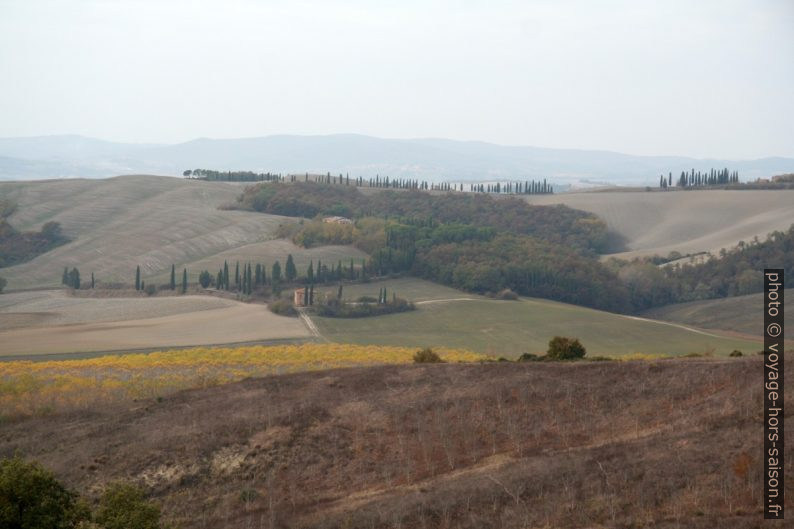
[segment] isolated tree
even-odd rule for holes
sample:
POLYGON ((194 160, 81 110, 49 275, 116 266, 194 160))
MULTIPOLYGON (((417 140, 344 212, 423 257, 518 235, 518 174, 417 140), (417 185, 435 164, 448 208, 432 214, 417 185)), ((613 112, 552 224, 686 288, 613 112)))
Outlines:
POLYGON ((175 270, 175 266, 173 263, 172 266, 170 276, 170 290, 174 291, 176 287, 175 270))
POLYGON ((4 288, 7 284, 7 280, 5 278, 1 277, 0 278, 0 293, 2 292, 4 288))
POLYGON ((586 354, 586 350, 585 349, 577 338, 572 339, 567 337, 555 336, 549 343, 549 347, 546 355, 551 359, 560 360, 574 360, 583 358, 586 354))
POLYGON ((182 283, 181 291, 183 295, 187 290, 187 284, 188 280, 187 276, 187 272, 186 268, 183 268, 182 283))
POLYGON ((140 266, 139 265, 136 267, 135 286, 136 291, 140 291, 142 289, 141 278, 140 266))
POLYGON ((338 288, 337 297, 338 301, 342 299, 343 291, 343 286, 341 283, 338 288))
POLYGON ((79 289, 81 284, 79 271, 77 268, 73 268, 69 275, 69 286, 75 289, 79 289))
POLYGON ((289 254, 286 261, 285 268, 285 277, 288 282, 293 282, 297 276, 297 272, 292 255, 289 254))

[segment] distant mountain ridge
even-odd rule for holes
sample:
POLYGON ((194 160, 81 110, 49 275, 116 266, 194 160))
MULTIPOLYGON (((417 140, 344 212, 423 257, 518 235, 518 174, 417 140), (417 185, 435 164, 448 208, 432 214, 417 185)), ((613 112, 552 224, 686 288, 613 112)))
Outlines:
POLYGON ((607 151, 545 148, 525 146, 506 146, 476 141, 461 141, 431 138, 419 139, 386 139, 354 134, 335 134, 308 136, 286 135, 233 139, 214 139, 202 138, 171 145, 119 143, 73 135, 20 138, 0 138, 0 180, 18 180, 72 177, 107 177, 121 174, 146 173, 180 176, 185 169, 245 170, 287 173, 348 173, 352 176, 383 176, 456 181, 517 180, 545 178, 559 184, 598 180, 616 184, 655 185, 660 174, 672 172, 675 178, 682 171, 728 167, 739 172, 743 180, 794 172, 794 158, 771 157, 752 160, 699 159, 677 156, 637 156, 607 151))

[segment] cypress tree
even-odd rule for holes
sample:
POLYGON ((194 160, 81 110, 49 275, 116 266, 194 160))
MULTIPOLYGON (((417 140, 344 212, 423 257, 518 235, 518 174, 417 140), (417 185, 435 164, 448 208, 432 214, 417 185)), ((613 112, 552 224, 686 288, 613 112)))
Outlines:
POLYGON ((271 275, 271 279, 274 285, 281 281, 281 267, 279 261, 276 261, 272 267, 271 275))
POLYGON ((240 286, 241 278, 240 276, 239 261, 236 262, 235 273, 235 288, 236 290, 240 290, 240 286))
POLYGON ((188 281, 186 268, 183 268, 182 283, 182 294, 185 294, 187 290, 187 283, 188 281))
POLYGON ((224 261, 223 274, 223 286, 226 291, 230 290, 229 289, 229 272, 228 265, 227 261, 224 261))
POLYGON ((136 268, 135 285, 135 289, 138 291, 142 290, 143 286, 142 287, 141 278, 140 268, 139 264, 136 268))
POLYGON ((342 299, 343 290, 343 286, 341 283, 338 288, 337 299, 340 300, 342 299))
POLYGON ((94 289, 95 287, 95 281, 94 274, 92 271, 91 276, 91 289, 94 289))
POLYGON ((220 268, 216 278, 216 290, 220 290, 222 288, 223 284, 223 272, 220 268))
POLYGON ((313 261, 310 261, 310 264, 307 270, 307 279, 310 284, 314 284, 314 278, 313 261))
POLYGON ((68 286, 69 284, 69 274, 68 267, 64 267, 62 278, 62 284, 68 286))
POLYGON ((310 286, 308 298, 308 303, 309 305, 313 305, 314 301, 314 284, 311 284, 310 286))
POLYGON ((170 277, 170 288, 172 291, 175 290, 176 286, 175 273, 175 266, 173 263, 172 265, 170 277))
POLYGON ((292 255, 288 254, 285 266, 285 274, 287 282, 293 282, 297 276, 297 272, 292 255))

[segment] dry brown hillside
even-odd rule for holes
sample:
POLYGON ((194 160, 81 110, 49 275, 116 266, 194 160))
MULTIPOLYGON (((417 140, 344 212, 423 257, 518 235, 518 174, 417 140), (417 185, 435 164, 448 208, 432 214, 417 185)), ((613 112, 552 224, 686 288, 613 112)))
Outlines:
MULTIPOLYGON (((385 366, 274 376, 201 390, 186 391, 159 401, 140 401, 133 406, 97 408, 78 413, 35 418, 0 426, 0 455, 20 454, 39 460, 78 491, 92 496, 109 480, 124 479, 142 482, 170 517, 186 528, 401 528, 636 527, 673 528, 745 528, 761 526, 761 358, 723 360, 673 360, 653 362, 599 362, 568 364, 509 363, 385 366)), ((787 472, 789 491, 794 485, 794 472, 787 472)), ((794 406, 789 394, 789 416, 794 406)), ((790 438, 794 421, 788 420, 790 438)))
POLYGON ((45 221, 61 222, 64 234, 73 241, 20 265, 2 269, 1 275, 8 280, 8 289, 34 288, 60 285, 63 267, 79 267, 85 282, 93 271, 100 282, 133 282, 136 265, 141 265, 143 279, 161 283, 167 283, 171 265, 188 268, 194 283, 200 270, 206 268, 215 273, 223 264, 224 259, 259 262, 270 265, 277 259, 284 261, 288 253, 294 252, 297 266, 307 266, 310 259, 337 260, 364 256, 360 251, 345 247, 326 247, 303 250, 286 241, 276 241, 274 231, 285 217, 242 211, 223 210, 218 207, 234 202, 245 187, 243 183, 213 182, 158 176, 123 176, 102 180, 80 179, 0 183, 0 195, 17 203, 17 209, 9 221, 19 230, 38 229, 45 221))
POLYGON ((609 227, 624 237, 627 251, 616 255, 625 258, 656 254, 667 256, 672 250, 684 254, 710 251, 716 255, 721 248, 732 249, 740 240, 751 241, 755 235, 762 240, 773 230, 785 230, 794 223, 794 190, 696 190, 690 191, 647 192, 585 192, 550 195, 528 196, 526 200, 534 204, 565 204, 571 207, 594 213, 606 221, 609 227))

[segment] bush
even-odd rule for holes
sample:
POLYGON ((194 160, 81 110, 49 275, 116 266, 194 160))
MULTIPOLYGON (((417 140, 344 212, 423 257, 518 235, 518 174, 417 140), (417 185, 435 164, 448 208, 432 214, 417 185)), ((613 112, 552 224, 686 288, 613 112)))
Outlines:
POLYGON ((495 296, 496 299, 505 300, 518 300, 519 298, 518 294, 509 289, 504 289, 497 293, 495 296))
POLYGON ((159 508, 146 500, 141 489, 133 485, 121 483, 116 483, 110 485, 101 497, 99 507, 95 516, 95 521, 105 529, 160 529, 160 512, 159 508))
POLYGON ((356 301, 362 303, 375 303, 379 300, 371 296, 362 296, 358 298, 357 297, 356 301))
POLYGON ((297 312, 293 304, 290 300, 282 299, 281 299, 270 302, 268 305, 269 310, 274 313, 279 315, 286 316, 297 316, 297 312))
POLYGON ((213 278, 209 271, 205 270, 199 274, 199 283, 202 288, 207 288, 213 284, 213 278))
POLYGON ((144 291, 148 296, 152 296, 153 295, 157 292, 157 288, 156 285, 151 284, 147 284, 144 290, 144 291))
POLYGON ((743 355, 742 351, 738 350, 734 350, 728 355, 731 357, 742 357, 743 355))
POLYGON ((76 527, 78 523, 90 517, 90 513, 83 503, 79 502, 76 494, 68 490, 48 471, 36 463, 28 463, 18 457, 0 460, 0 527, 26 529, 63 529, 76 527))
POLYGON ((442 363, 444 362, 438 354, 434 352, 431 348, 425 348, 414 353, 413 359, 414 363, 442 363))
POLYGON ((518 357, 517 361, 520 362, 529 362, 540 361, 541 357, 538 355, 531 353, 524 353, 518 357))
POLYGON ((582 345, 577 338, 572 339, 567 337, 555 336, 549 343, 549 347, 547 353, 548 358, 552 360, 574 360, 583 358, 586 354, 586 350, 582 345))

